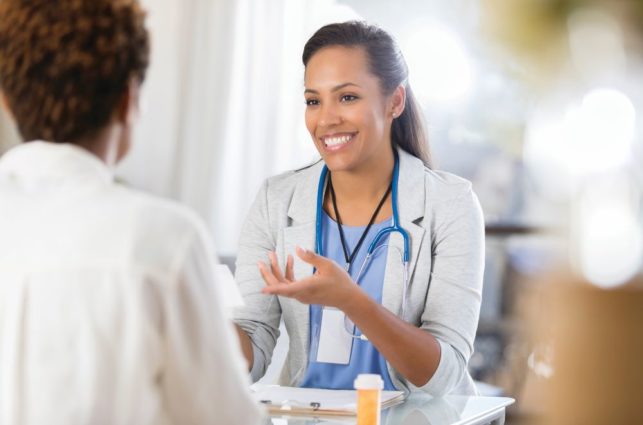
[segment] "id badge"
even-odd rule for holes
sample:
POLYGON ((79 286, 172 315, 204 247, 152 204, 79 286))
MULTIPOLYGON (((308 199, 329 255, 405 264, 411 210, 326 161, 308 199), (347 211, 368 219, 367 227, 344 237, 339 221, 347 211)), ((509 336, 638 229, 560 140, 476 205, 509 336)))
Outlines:
POLYGON ((324 307, 322 311, 322 318, 316 362, 339 364, 349 364, 351 356, 353 341, 351 334, 345 329, 344 319, 345 315, 341 310, 328 307, 324 307))

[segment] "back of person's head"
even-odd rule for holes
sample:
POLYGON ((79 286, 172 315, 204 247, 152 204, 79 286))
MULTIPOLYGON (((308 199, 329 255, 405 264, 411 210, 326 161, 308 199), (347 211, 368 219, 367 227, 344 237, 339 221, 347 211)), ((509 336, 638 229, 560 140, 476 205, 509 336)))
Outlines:
POLYGON ((405 60, 398 45, 388 33, 379 27, 359 21, 346 21, 348 22, 330 24, 322 27, 306 42, 301 59, 305 67, 314 54, 326 47, 338 46, 362 48, 367 55, 371 74, 378 78, 383 94, 390 95, 399 86, 405 87, 406 93, 405 107, 403 113, 393 121, 391 132, 392 143, 419 158, 429 167, 430 157, 428 143, 422 117, 421 111, 408 82, 409 71, 405 60))
POLYGON ((107 125, 133 80, 140 84, 144 79, 149 57, 149 37, 144 25, 145 16, 137 0, 0 0, 0 90, 17 124, 18 130, 25 141, 38 139, 56 142, 73 142, 92 137, 107 125))

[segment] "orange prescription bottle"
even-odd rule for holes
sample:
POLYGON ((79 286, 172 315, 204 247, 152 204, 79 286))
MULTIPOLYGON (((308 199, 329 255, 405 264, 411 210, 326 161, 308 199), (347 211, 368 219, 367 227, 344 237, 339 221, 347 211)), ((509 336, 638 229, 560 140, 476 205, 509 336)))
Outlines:
POLYGON ((383 380, 379 374, 359 374, 354 382, 354 386, 357 391, 357 425, 380 425, 381 393, 383 386, 383 380))

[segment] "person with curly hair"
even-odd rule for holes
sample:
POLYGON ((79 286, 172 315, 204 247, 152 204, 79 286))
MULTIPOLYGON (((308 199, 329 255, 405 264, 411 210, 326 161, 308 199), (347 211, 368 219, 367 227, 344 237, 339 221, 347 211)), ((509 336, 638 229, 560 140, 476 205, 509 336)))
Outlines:
POLYGON ((112 167, 128 153, 133 125, 137 119, 139 92, 148 63, 149 39, 144 23, 145 15, 136 0, 0 0, 0 84, 2 99, 15 120, 24 142, 0 157, 0 423, 4 425, 33 424, 252 424, 260 421, 261 409, 251 396, 238 339, 222 311, 221 288, 216 285, 213 246, 203 223, 186 208, 116 185, 112 167))

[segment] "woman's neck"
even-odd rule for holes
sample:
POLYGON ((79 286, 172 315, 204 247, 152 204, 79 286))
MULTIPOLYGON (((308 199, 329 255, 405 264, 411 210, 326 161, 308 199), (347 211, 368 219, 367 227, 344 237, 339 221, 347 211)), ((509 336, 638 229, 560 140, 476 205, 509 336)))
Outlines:
MULTIPOLYGON (((368 223, 377 206, 387 191, 392 179, 394 164, 394 156, 375 167, 373 166, 360 170, 331 172, 332 183, 335 194, 338 210, 343 224, 357 226, 362 226, 368 223)), ((392 210, 391 195, 389 194, 376 218, 375 222, 381 221, 391 216, 392 210)), ((327 213, 336 220, 330 194, 327 190, 324 206, 327 213)))
POLYGON ((96 156, 109 167, 113 168, 120 159, 121 142, 119 133, 120 129, 117 125, 110 124, 91 137, 77 140, 72 143, 79 146, 80 146, 96 156))

